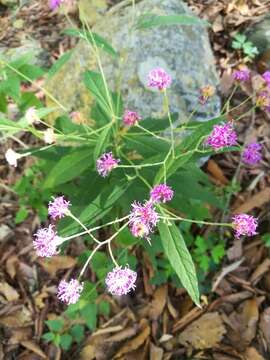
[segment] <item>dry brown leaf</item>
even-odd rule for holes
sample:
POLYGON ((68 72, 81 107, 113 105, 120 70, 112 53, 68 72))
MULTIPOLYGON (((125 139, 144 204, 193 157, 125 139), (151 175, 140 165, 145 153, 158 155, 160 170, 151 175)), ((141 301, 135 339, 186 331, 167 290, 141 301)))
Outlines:
POLYGON ((203 311, 203 310, 197 307, 195 307, 186 314, 175 323, 173 327, 173 333, 177 331, 182 329, 190 323, 202 315, 203 311))
POLYGON ((243 213, 247 213, 254 209, 255 208, 259 208, 266 203, 270 201, 270 187, 267 187, 248 199, 245 203, 239 206, 235 209, 233 210, 233 214, 243 213))
POLYGON ((269 352, 270 350, 270 307, 269 307, 264 310, 264 311, 260 316, 260 321, 259 325, 263 335, 264 341, 265 339, 267 346, 269 352))
POLYGON ((47 357, 37 344, 32 341, 22 341, 21 344, 23 346, 29 350, 40 356, 43 359, 48 359, 47 357))
MULTIPOLYGON (((135 336, 138 331, 138 327, 136 324, 128 328, 123 329, 125 330, 120 331, 116 334, 111 336, 104 341, 108 342, 119 342, 127 339, 133 337, 131 336, 135 336)), ((104 330, 106 330, 105 328, 104 330)))
POLYGON ((13 255, 9 257, 6 262, 6 270, 9 275, 13 280, 16 274, 16 271, 19 261, 18 257, 15 255, 13 255))
POLYGON ((158 347, 152 343, 150 343, 150 360, 162 360, 163 358, 164 351, 163 349, 158 347))
POLYGON ((86 345, 82 350, 80 354, 80 360, 91 360, 95 359, 95 352, 96 354, 95 346, 91 345, 86 345))
POLYGON ((157 320, 163 311, 164 308, 166 304, 167 297, 167 293, 168 289, 167 290, 167 285, 163 285, 156 290, 154 294, 154 297, 150 305, 149 314, 150 319, 155 320, 157 320))
POLYGON ((220 167, 214 160, 210 159, 207 164, 207 169, 210 174, 220 183, 224 185, 226 185, 230 182, 229 181, 224 174, 221 168, 220 167))
POLYGON ((246 349, 244 356, 245 356, 245 360, 265 360, 258 352, 254 347, 250 347, 246 349))
POLYGON ((213 313, 208 313, 202 316, 197 320, 190 324, 179 336, 179 342, 183 345, 187 347, 191 346, 196 349, 204 349, 211 348, 219 343, 226 332, 223 322, 218 312, 211 312, 213 313))
POLYGON ((29 310, 25 307, 23 307, 23 308, 18 311, 17 311, 10 315, 0 317, 0 325, 2 325, 7 327, 12 328, 24 327, 33 324, 32 315, 29 310))
POLYGON ((11 330, 12 335, 11 336, 9 340, 9 344, 18 344, 23 341, 29 340, 34 337, 33 336, 32 328, 30 327, 19 327, 21 328, 16 328, 11 330))
POLYGON ((251 276, 250 280, 253 285, 257 284, 258 282, 265 273, 269 271, 270 265, 270 259, 268 258, 266 258, 262 263, 258 265, 258 266, 255 270, 251 276))
POLYGON ((139 333, 139 335, 125 343, 116 354, 113 359, 117 359, 124 355, 137 349, 147 340, 150 334, 150 327, 148 323, 145 319, 142 319, 141 323, 142 329, 139 333))
POLYGON ((5 298, 9 301, 14 301, 19 299, 19 295, 17 291, 7 283, 5 282, 0 282, 0 293, 4 295, 5 298))
POLYGON ((73 258, 69 256, 55 256, 49 259, 43 260, 41 260, 39 258, 38 262, 44 269, 46 271, 51 275, 53 276, 60 270, 72 268, 76 264, 76 260, 73 258))

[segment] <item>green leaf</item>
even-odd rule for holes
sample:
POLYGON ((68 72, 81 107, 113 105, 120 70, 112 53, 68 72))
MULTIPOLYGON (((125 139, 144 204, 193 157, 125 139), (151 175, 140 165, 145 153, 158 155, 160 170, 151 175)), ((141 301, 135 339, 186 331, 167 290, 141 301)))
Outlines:
POLYGON ((179 278, 184 288, 185 288, 192 299, 199 307, 200 301, 198 283, 196 275, 195 267, 182 235, 177 227, 173 223, 169 225, 161 221, 160 221, 158 225, 159 230, 164 251, 170 262, 172 266, 179 278))
MULTIPOLYGON (((77 218, 79 218, 81 222, 87 226, 89 226, 101 218, 110 211, 112 207, 119 198, 125 193, 128 188, 130 183, 123 182, 113 188, 112 185, 108 186, 105 186, 103 190, 99 194, 88 206, 79 208, 77 212, 73 211, 77 218)), ((72 221, 64 219, 58 228, 61 236, 70 235, 79 231, 80 227, 72 221)))
POLYGON ((146 29, 151 28, 157 26, 183 25, 198 25, 209 26, 209 23, 207 21, 199 19, 197 16, 188 15, 184 14, 174 15, 166 15, 160 16, 152 14, 145 14, 140 17, 136 26, 139 29, 146 29))
POLYGON ((215 246, 214 247, 211 251, 211 253, 213 260, 215 264, 219 264, 222 258, 224 257, 225 253, 224 245, 223 244, 219 244, 215 246))
POLYGON ((77 177, 88 168, 90 168, 93 164, 93 159, 91 155, 91 148, 86 148, 85 147, 76 149, 72 153, 62 157, 60 161, 56 163, 56 164, 49 172, 47 176, 44 181, 43 186, 45 188, 51 188, 56 186, 67 182, 77 177))
POLYGON ((111 111, 110 102, 112 102, 112 97, 110 92, 106 90, 106 88, 101 74, 93 71, 88 71, 84 73, 84 81, 85 85, 87 88, 93 95, 98 103, 106 114, 111 114, 111 111))
POLYGON ((49 320, 45 321, 46 325, 48 326, 50 330, 56 332, 60 332, 62 329, 64 325, 64 320, 60 318, 59 319, 49 320))
POLYGON ((21 206, 16 214, 15 218, 15 222, 16 224, 20 224, 22 222, 26 219, 28 215, 28 211, 26 207, 25 206, 21 206))
POLYGON ((66 334, 61 335, 60 339, 60 343, 61 347, 65 350, 69 350, 70 346, 71 348, 72 342, 72 337, 71 335, 66 333, 66 334))
POLYGON ((104 301, 104 300, 98 303, 98 310, 99 314, 101 314, 107 317, 109 316, 110 312, 110 303, 108 301, 104 301))
POLYGON ((68 29, 64 30, 64 33, 70 36, 78 37, 91 43, 102 49, 109 54, 114 57, 118 57, 118 54, 116 50, 108 43, 106 39, 105 39, 101 36, 95 33, 90 33, 89 31, 76 29, 68 29))
POLYGON ((93 154, 94 161, 95 163, 98 158, 104 151, 105 150, 110 139, 110 135, 112 127, 111 126, 107 126, 100 134, 93 154))
POLYGON ((79 324, 76 324, 78 325, 75 325, 70 329, 70 333, 76 342, 78 343, 82 341, 84 337, 84 326, 83 326, 79 324))
POLYGON ((95 304, 88 304, 80 311, 83 318, 85 319, 87 327, 91 330, 95 330, 97 322, 97 305, 95 304))
POLYGON ((43 339, 48 342, 50 342, 54 340, 55 336, 55 334, 51 332, 48 332, 42 335, 42 339, 43 339))

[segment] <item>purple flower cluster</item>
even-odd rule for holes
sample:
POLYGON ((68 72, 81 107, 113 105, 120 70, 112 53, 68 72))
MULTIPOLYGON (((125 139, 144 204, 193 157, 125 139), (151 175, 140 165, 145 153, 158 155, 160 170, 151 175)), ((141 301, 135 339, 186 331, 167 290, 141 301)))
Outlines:
POLYGON ((236 238, 240 238, 241 235, 252 236, 257 234, 256 230, 258 225, 258 223, 257 218, 254 217, 250 215, 244 214, 237 214, 239 215, 235 215, 232 219, 233 221, 232 225, 235 230, 235 234, 236 238))
POLYGON ((105 153, 97 160, 96 165, 97 171, 102 177, 106 177, 113 169, 117 167, 117 166, 120 161, 119 159, 115 159, 113 156, 112 152, 107 152, 109 153, 105 153))
POLYGON ((50 8, 53 10, 57 9, 63 2, 63 0, 50 0, 50 8))
POLYGON ((250 144, 246 146, 242 154, 242 160, 245 164, 252 165, 253 165, 261 161, 262 157, 261 151, 262 149, 262 145, 258 143, 250 143, 250 144))
POLYGON ((150 195, 150 200, 155 203, 161 203, 159 202, 165 203, 172 200, 173 196, 174 196, 174 192, 171 188, 171 187, 165 184, 161 184, 157 185, 151 190, 150 195))
POLYGON ((158 221, 158 215, 153 206, 152 202, 147 201, 143 204, 135 201, 132 205, 132 210, 129 217, 130 223, 130 228, 132 233, 135 237, 148 238, 148 235, 152 232, 158 221))
POLYGON ((50 257, 56 254, 57 252, 57 247, 59 243, 60 238, 57 236, 57 232, 54 230, 54 226, 50 225, 49 224, 48 228, 42 228, 38 230, 36 234, 34 234, 35 239, 33 242, 33 246, 36 251, 37 255, 41 257, 50 257))
POLYGON ((215 125, 211 133, 207 138, 205 143, 211 147, 215 150, 228 146, 232 146, 237 144, 237 135, 231 123, 227 123, 223 125, 215 125))
POLYGON ((141 120, 141 118, 137 112, 128 110, 125 110, 123 117, 123 123, 128 126, 134 126, 137 122, 141 120))
POLYGON ((250 80, 250 70, 246 68, 241 68, 243 69, 235 70, 233 73, 233 79, 239 82, 246 82, 250 80))
POLYGON ((63 302, 69 305, 71 304, 75 304, 78 300, 83 289, 83 283, 81 283, 77 280, 76 279, 72 279, 68 282, 64 280, 63 280, 59 283, 57 297, 63 302))
POLYGON ((128 294, 131 290, 134 290, 136 286, 135 284, 137 277, 137 272, 133 271, 127 267, 123 268, 123 270, 121 266, 119 267, 115 267, 112 271, 107 274, 105 281, 107 287, 109 292, 113 295, 121 296, 124 295, 128 294))
POLYGON ((67 216, 69 205, 70 207, 70 202, 66 200, 65 200, 64 196, 59 196, 61 197, 54 198, 54 200, 49 202, 48 207, 48 212, 52 219, 58 219, 63 218, 66 214, 67 216))
POLYGON ((148 75, 148 84, 147 82, 148 87, 159 90, 160 91, 166 90, 171 84, 172 80, 171 76, 162 68, 156 68, 152 70, 151 70, 149 74, 148 75))

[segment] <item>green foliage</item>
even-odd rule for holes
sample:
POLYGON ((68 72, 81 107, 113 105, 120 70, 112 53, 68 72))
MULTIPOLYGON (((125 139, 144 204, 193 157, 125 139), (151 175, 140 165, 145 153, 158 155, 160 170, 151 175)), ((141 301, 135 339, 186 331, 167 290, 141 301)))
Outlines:
POLYGON ((236 33, 233 38, 232 47, 237 50, 241 50, 243 53, 247 58, 247 59, 252 60, 259 54, 259 52, 257 48, 251 41, 247 40, 247 36, 245 34, 237 33, 236 33))

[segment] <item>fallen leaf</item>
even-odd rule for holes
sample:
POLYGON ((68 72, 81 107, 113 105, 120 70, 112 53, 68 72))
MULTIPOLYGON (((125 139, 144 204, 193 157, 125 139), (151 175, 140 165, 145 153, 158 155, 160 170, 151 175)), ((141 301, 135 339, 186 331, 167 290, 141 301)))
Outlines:
POLYGON ((240 260, 229 265, 223 268, 221 272, 215 281, 212 287, 212 291, 215 291, 217 288, 220 282, 226 275, 235 270, 239 267, 244 260, 245 259, 240 259, 240 260))
POLYGON ((258 352, 254 347, 250 347, 246 349, 244 356, 245 356, 245 360, 265 360, 258 352))
POLYGON ((53 256, 52 258, 44 260, 40 259, 39 258, 38 262, 44 269, 46 271, 52 276, 56 275, 57 271, 74 267, 76 263, 75 259, 69 256, 53 256))
POLYGON ((113 359, 117 359, 122 356, 135 350, 139 348, 148 338, 150 334, 150 327, 148 323, 145 319, 142 319, 141 324, 142 329, 139 333, 135 338, 133 338, 125 343, 116 354, 113 359))
MULTIPOLYGON (((128 328, 126 328, 121 331, 120 331, 116 334, 109 337, 104 341, 109 342, 119 342, 125 340, 134 336, 137 334, 139 328, 136 324, 128 328)), ((106 330, 105 328, 104 330, 106 330)))
POLYGON ((41 357, 43 359, 48 359, 44 352, 43 352, 37 344, 32 341, 22 341, 21 344, 23 346, 29 350, 30 350, 41 357))
POLYGON ((196 307, 191 310, 179 320, 174 324, 173 329, 173 333, 177 331, 182 329, 197 318, 200 317, 203 312, 203 310, 197 307, 196 307))
POLYGON ((268 273, 270 266, 270 259, 268 258, 266 258, 262 263, 258 265, 258 266, 255 270, 251 276, 250 280, 253 285, 256 285, 258 282, 267 271, 268 273))
POLYGON ((210 174, 220 183, 223 185, 227 185, 229 182, 229 181, 224 174, 221 168, 220 167, 214 160, 210 159, 207 164, 207 169, 210 174))
POLYGON ((255 208, 259 208, 266 203, 270 201, 270 187, 267 187, 251 197, 243 204, 234 209, 234 205, 233 208, 233 214, 247 213, 254 209, 255 208))
POLYGON ((196 320, 189 325, 187 327, 179 336, 179 342, 183 345, 187 347, 191 346, 196 349, 204 349, 211 348, 217 345, 221 340, 223 336, 226 332, 223 322, 218 312, 211 312, 213 313, 208 313, 202 316, 197 320, 196 320))
POLYGON ((25 307, 23 307, 23 308, 18 311, 17 311, 10 315, 0 317, 0 325, 2 325, 11 328, 15 328, 28 326, 32 324, 33 323, 32 316, 31 312, 25 307))
POLYGON ((6 270, 9 275, 13 280, 16 274, 17 268, 19 261, 18 257, 15 255, 13 255, 9 257, 6 262, 6 270))
POLYGON ((264 341, 265 339, 267 346, 269 352, 270 350, 270 307, 267 307, 260 316, 260 321, 259 325, 263 335, 264 341))
POLYGON ((5 298, 9 301, 14 301, 19 299, 19 295, 17 291, 7 283, 5 282, 0 282, 0 293, 4 295, 5 298))
POLYGON ((166 304, 167 296, 167 287, 168 286, 164 285, 160 287, 155 291, 153 300, 150 304, 149 315, 150 319, 155 320, 157 320, 163 311, 164 308, 166 304))

